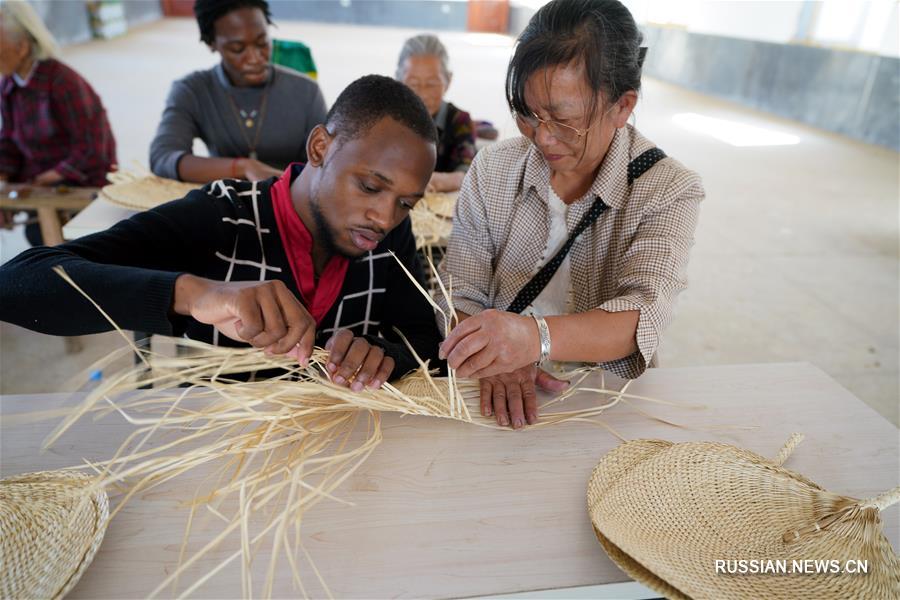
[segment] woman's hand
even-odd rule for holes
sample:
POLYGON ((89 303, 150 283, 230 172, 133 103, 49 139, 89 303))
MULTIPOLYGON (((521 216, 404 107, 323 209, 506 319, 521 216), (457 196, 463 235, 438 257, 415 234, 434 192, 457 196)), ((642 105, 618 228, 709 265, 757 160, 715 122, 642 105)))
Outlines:
POLYGON ((513 429, 521 429, 526 422, 530 425, 538 422, 538 411, 535 385, 545 390, 557 393, 563 391, 570 384, 566 381, 558 379, 532 364, 512 372, 480 379, 481 405, 481 415, 487 417, 494 415, 499 426, 511 425, 513 429))
POLYGON ((540 338, 536 323, 532 318, 508 312, 491 309, 465 319, 454 329, 440 347, 440 358, 446 358, 449 366, 455 369, 457 376, 464 378, 482 378, 511 372, 536 362, 540 357, 540 338))
POLYGON ((301 364, 305 365, 311 355, 315 338, 315 321, 305 308, 280 280, 257 282, 222 282, 209 280, 186 274, 176 279, 173 309, 177 314, 188 315, 202 323, 211 324, 223 334, 234 340, 246 342, 271 354, 286 354, 292 356, 301 364))
POLYGON ((382 348, 370 344, 365 338, 357 337, 348 329, 340 329, 326 343, 325 348, 331 351, 326 367, 335 384, 348 387, 357 392, 361 391, 366 387, 373 390, 378 389, 389 377, 395 366, 394 359, 385 355, 382 348))
MULTIPOLYGON (((0 229, 12 229, 14 225, 14 219, 15 211, 11 210, 0 210, 0 229)), ((0 174, 0 192, 6 187, 8 177, 6 174, 0 174)))
POLYGON ((64 180, 64 176, 54 169, 50 169, 41 173, 34 178, 33 184, 39 186, 51 186, 61 182, 64 180))
POLYGON ((282 172, 260 161, 253 159, 246 158, 244 159, 239 159, 239 170, 243 178, 250 181, 258 181, 267 179, 274 176, 281 176, 282 172))

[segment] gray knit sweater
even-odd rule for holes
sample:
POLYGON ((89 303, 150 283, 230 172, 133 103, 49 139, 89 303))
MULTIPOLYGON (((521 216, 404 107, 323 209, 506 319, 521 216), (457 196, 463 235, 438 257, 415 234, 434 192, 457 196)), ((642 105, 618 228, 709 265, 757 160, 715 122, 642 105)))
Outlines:
POLYGON ((260 111, 264 88, 237 88, 230 83, 220 63, 211 69, 194 72, 173 83, 150 152, 151 171, 160 176, 178 180, 177 164, 183 155, 191 153, 194 138, 202 139, 212 157, 247 157, 260 126, 256 153, 259 160, 281 170, 292 162, 306 160, 305 146, 308 135, 314 126, 323 122, 326 115, 325 101, 318 85, 310 78, 293 70, 275 65, 268 86, 265 114, 260 125, 260 111), (246 127, 245 120, 252 115, 253 127, 246 127))

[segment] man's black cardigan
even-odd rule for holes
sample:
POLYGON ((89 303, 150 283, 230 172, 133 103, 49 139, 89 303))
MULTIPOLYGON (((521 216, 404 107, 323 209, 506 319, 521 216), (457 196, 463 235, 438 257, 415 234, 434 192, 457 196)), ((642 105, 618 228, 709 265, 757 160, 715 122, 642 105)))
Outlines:
MULTIPOLYGON (((301 298, 276 223, 270 193, 274 178, 261 182, 221 180, 189 193, 186 197, 137 214, 107 230, 54 247, 32 247, 0 268, 0 319, 39 332, 56 335, 83 335, 111 330, 111 326, 87 300, 51 270, 58 264, 124 329, 193 339, 224 346, 242 346, 222 335, 211 326, 171 313, 175 280, 183 272, 219 281, 281 280, 297 298, 301 298)), ((395 361, 394 378, 419 366, 393 328, 400 330, 422 358, 437 363, 437 348, 441 339, 431 307, 387 251, 392 250, 421 284, 423 278, 408 217, 385 237, 376 249, 350 262, 339 297, 317 330, 316 344, 323 345, 337 328, 346 328, 382 347, 395 361)))

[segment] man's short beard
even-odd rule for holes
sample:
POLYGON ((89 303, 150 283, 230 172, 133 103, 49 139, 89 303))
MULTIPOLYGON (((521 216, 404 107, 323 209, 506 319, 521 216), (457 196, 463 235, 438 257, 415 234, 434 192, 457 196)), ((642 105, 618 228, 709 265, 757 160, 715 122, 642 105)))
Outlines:
POLYGON ((321 210, 318 193, 311 196, 310 207, 315 224, 318 237, 317 242, 331 255, 339 255, 351 259, 358 258, 363 252, 356 254, 347 253, 338 247, 334 230, 328 224, 321 210))
POLYGON ((337 247, 334 233, 326 220, 320 208, 318 194, 315 194, 311 199, 310 206, 316 229, 316 233, 318 237, 317 241, 330 255, 339 254, 343 254, 337 247))

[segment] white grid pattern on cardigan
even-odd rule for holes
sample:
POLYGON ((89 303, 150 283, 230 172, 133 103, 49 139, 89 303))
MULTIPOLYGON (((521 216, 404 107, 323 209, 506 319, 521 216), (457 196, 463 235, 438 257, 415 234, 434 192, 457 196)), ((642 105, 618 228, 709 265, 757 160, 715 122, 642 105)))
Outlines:
POLYGON ((342 328, 351 328, 362 326, 363 335, 369 334, 369 328, 378 326, 381 322, 371 320, 372 297, 376 294, 385 293, 386 288, 374 288, 374 261, 390 258, 390 253, 385 252, 375 255, 370 252, 365 256, 359 259, 361 261, 368 261, 369 283, 367 290, 347 295, 342 298, 339 306, 333 327, 322 330, 327 333, 332 333, 342 328), (364 320, 346 324, 341 324, 341 319, 345 303, 349 300, 356 300, 365 297, 366 306, 364 320))

